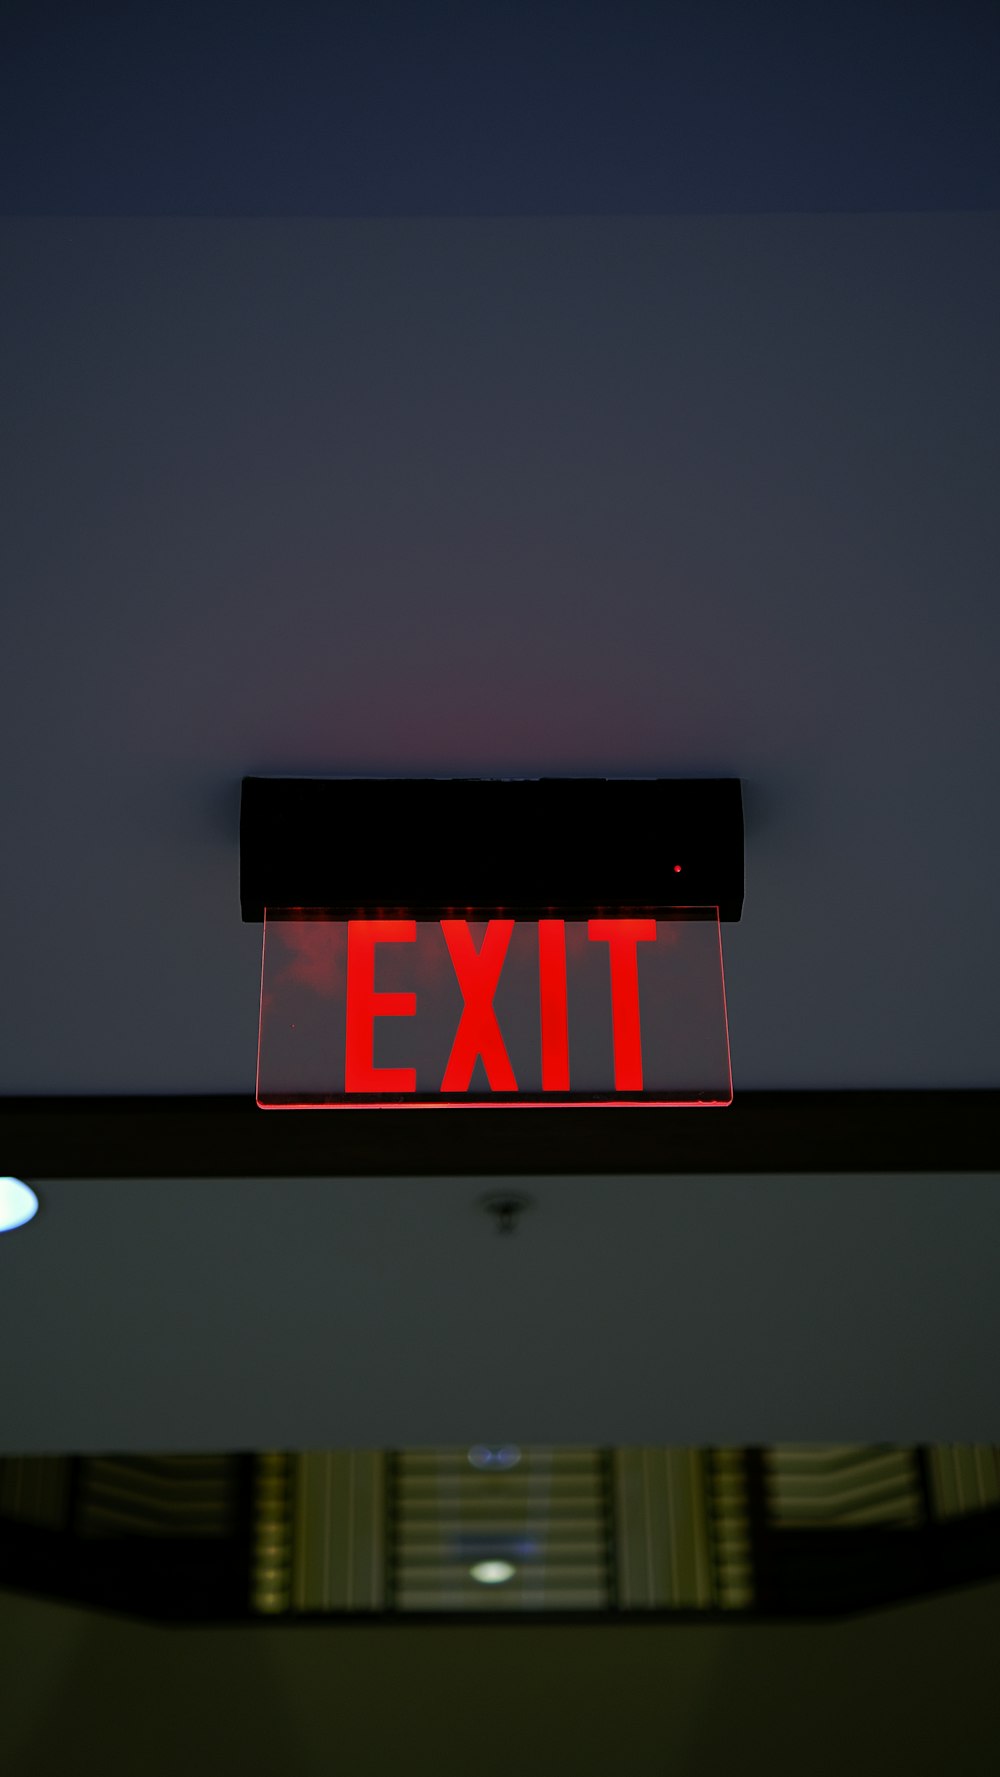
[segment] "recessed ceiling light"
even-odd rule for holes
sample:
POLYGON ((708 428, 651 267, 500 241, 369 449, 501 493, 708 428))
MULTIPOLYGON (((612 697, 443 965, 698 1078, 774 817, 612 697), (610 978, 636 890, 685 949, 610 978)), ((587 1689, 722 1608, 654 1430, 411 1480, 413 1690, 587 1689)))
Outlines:
POLYGON ((0 1179, 0 1233, 13 1230, 30 1221, 36 1214, 39 1206, 37 1197, 32 1189, 19 1179, 3 1175, 0 1179))
POLYGON ((470 1465, 480 1470, 507 1470, 517 1465, 521 1459, 521 1450, 515 1445, 490 1446, 482 1445, 475 1445, 467 1452, 470 1465))
POLYGON ((515 1575, 516 1569, 511 1563, 501 1560, 486 1560, 473 1565, 470 1570, 471 1577, 479 1583, 486 1585, 497 1585, 507 1582, 515 1575))

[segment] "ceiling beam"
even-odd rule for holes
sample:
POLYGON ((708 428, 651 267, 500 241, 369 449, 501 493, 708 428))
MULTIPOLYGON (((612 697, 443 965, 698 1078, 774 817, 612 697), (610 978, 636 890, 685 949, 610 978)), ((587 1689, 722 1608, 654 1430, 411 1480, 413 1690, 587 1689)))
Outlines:
POLYGON ((48 1178, 463 1176, 1000 1171, 1000 1090, 744 1092, 727 1109, 525 1108, 412 1110, 260 1111, 250 1096, 0 1098, 0 1168, 30 1182, 48 1178))

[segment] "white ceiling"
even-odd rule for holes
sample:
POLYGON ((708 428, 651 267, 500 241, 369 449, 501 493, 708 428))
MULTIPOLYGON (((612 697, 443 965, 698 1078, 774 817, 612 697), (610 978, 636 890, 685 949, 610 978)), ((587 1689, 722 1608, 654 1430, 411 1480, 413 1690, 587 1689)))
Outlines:
MULTIPOLYGON (((735 1089, 997 1086, 997 663, 1000 638, 1000 232, 995 215, 504 222, 8 222, 1 225, 4 484, 0 1090, 5 1093, 250 1093, 254 1078, 260 930, 239 924, 237 811, 243 773, 735 774, 746 780, 746 913, 725 935, 735 1089)), ((660 1181, 545 1181, 546 1214, 508 1249, 477 1223, 471 1183, 213 1184, 207 1210, 193 1185, 50 1185, 44 1219, 2 1245, 6 1446, 419 1442, 470 1435, 638 1442, 819 1436, 986 1437, 996 1323, 987 1273, 996 1180, 660 1181)))
POLYGON ((7 1093, 248 1092, 253 1085, 259 932, 238 922, 238 782, 245 772, 736 774, 746 779, 748 836, 746 916, 725 933, 736 1088, 995 1085, 998 936, 988 893, 995 869, 1000 441, 1000 233, 995 216, 512 222, 9 222, 3 225, 4 644, 3 657, 2 1089, 7 1093))
POLYGON ((538 1178, 516 1181, 533 1201, 514 1236, 499 1236, 481 1203, 485 1182, 459 1179, 52 1181, 40 1188, 44 1206, 37 1222, 0 1242, 0 1450, 391 1447, 513 1440, 527 1444, 727 1444, 824 1439, 870 1442, 996 1441, 996 1357, 1000 1328, 995 1256, 1000 1247, 1000 1178, 996 1174, 899 1176, 538 1178))

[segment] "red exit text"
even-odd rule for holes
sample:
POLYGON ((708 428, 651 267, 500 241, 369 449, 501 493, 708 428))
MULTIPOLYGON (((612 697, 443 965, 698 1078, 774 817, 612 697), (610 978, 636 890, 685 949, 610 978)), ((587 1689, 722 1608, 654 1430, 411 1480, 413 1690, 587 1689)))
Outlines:
MULTIPOLYGON (((491 1091, 516 1094, 519 1088, 493 1003, 516 922, 509 919, 492 919, 478 943, 466 920, 450 919, 439 922, 464 1003, 440 1086, 442 1094, 468 1092, 476 1064, 481 1060, 491 1091)), ((346 1094, 416 1093, 416 1067, 379 1067, 374 1062, 375 1020, 413 1018, 417 1012, 416 992, 376 990, 375 979, 378 946, 414 943, 418 931, 414 919, 349 920, 347 930, 345 1089, 346 1094)), ((638 946, 657 942, 657 922, 653 919, 592 919, 587 922, 588 942, 606 947, 616 1092, 643 1091, 643 1062, 639 988, 638 946)), ((565 921, 538 921, 538 986, 542 1091, 563 1094, 571 1090, 565 921)))

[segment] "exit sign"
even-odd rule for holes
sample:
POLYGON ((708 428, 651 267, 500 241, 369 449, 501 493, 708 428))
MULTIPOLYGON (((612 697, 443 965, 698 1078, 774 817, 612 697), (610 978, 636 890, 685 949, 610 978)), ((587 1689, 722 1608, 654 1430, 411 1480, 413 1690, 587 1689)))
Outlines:
POLYGON ((733 1098, 718 909, 674 909, 671 916, 513 919, 371 917, 344 919, 265 913, 256 1098, 263 1108, 322 1108, 625 1105, 725 1106, 733 1098))

